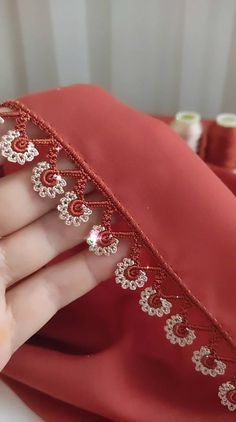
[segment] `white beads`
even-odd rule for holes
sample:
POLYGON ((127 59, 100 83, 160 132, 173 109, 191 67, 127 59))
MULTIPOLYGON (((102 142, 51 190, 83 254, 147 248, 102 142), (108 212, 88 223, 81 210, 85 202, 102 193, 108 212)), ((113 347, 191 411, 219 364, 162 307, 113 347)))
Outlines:
POLYGON ((166 332, 166 338, 173 344, 178 344, 179 346, 183 347, 187 345, 191 345, 196 338, 195 331, 187 327, 181 315, 177 314, 176 314, 167 319, 164 329, 166 332))
POLYGON ((0 143, 0 151, 2 156, 6 158, 10 162, 17 163, 21 165, 25 164, 25 162, 29 162, 33 160, 39 153, 32 142, 20 136, 20 132, 15 130, 9 130, 6 135, 2 136, 0 143))
POLYGON ((218 396, 221 400, 221 404, 224 406, 225 406, 231 411, 235 411, 236 409, 236 386, 232 384, 229 380, 228 382, 222 384, 219 388, 218 396))
POLYGON ((206 346, 201 346, 200 350, 194 351, 192 358, 193 363, 195 363, 195 367, 196 371, 200 372, 204 375, 209 375, 213 377, 215 377, 218 375, 223 375, 225 372, 226 367, 225 363, 217 359, 212 354, 210 349, 206 346))
POLYGON ((65 221, 65 224, 68 225, 80 226, 81 223, 86 222, 88 221, 91 214, 92 214, 92 210, 84 205, 78 198, 75 192, 73 191, 66 192, 66 193, 64 197, 60 199, 60 203, 57 207, 57 208, 59 212, 59 218, 65 221))
POLYGON ((128 258, 124 258, 121 262, 117 264, 117 268, 115 272, 116 277, 115 279, 116 283, 121 285, 122 288, 127 289, 136 290, 136 288, 138 288, 143 287, 147 280, 148 279, 146 274, 144 271, 137 268, 134 261, 128 258))
POLYGON ((141 298, 139 302, 141 306, 142 311, 148 313, 148 315, 153 316, 161 317, 170 313, 170 312, 172 305, 169 301, 164 298, 163 298, 158 295, 156 290, 151 287, 147 287, 146 289, 141 292, 141 298))
POLYGON ((117 248, 119 241, 118 239, 117 239, 108 231, 103 226, 99 225, 94 225, 87 238, 87 242, 89 246, 89 250, 100 256, 104 255, 108 256, 117 252, 117 248))
POLYGON ((66 186, 66 182, 60 175, 56 173, 56 170, 51 167, 50 164, 44 161, 37 164, 37 165, 33 170, 33 174, 31 178, 33 185, 33 189, 42 197, 55 198, 57 194, 64 194, 64 187, 66 186))

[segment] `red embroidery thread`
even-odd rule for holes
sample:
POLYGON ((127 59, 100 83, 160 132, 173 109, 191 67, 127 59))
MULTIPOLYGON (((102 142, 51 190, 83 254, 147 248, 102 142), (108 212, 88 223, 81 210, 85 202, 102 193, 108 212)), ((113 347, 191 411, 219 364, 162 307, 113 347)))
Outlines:
MULTIPOLYGON (((212 346, 217 332, 219 341, 225 341, 229 349, 236 354, 236 347, 230 336, 191 293, 173 270, 163 259, 141 229, 109 190, 101 179, 91 170, 86 162, 66 144, 62 138, 45 122, 17 101, 10 101, 2 104, 3 107, 8 107, 14 111, 0 113, 2 124, 4 119, 10 117, 16 119, 15 131, 11 131, 8 140, 3 135, 0 145, 0 153, 11 161, 23 164, 27 161, 32 161, 38 154, 37 146, 44 146, 48 148, 47 161, 39 162, 33 170, 32 180, 34 189, 40 196, 54 198, 58 195, 65 195, 58 206, 59 216, 68 224, 77 225, 88 220, 92 207, 98 207, 104 210, 101 225, 93 227, 87 239, 89 249, 99 255, 115 253, 119 245, 119 239, 127 237, 131 240, 131 244, 129 257, 117 264, 116 274, 116 282, 126 289, 136 290, 150 283, 141 293, 141 298, 139 302, 144 312, 151 316, 163 316, 169 314, 174 302, 179 305, 179 313, 173 315, 166 320, 165 330, 167 339, 172 343, 181 346, 191 345, 196 338, 196 333, 202 330, 211 332, 213 337, 211 342, 212 346), (86 184, 91 179, 106 200, 84 203, 84 192, 86 184), (80 169, 72 170, 58 170, 57 165, 58 154, 62 150, 80 169), (189 314, 194 306, 210 323, 208 327, 193 326, 189 321, 189 314), (118 213, 127 224, 129 228, 129 232, 114 232, 111 228, 111 220, 114 212, 118 213), (44 139, 29 139, 27 135, 27 125, 30 120, 49 136, 44 139), (155 266, 142 266, 140 256, 143 249, 148 250, 155 262, 155 266), (171 295, 166 294, 159 289, 161 285, 165 286, 166 282, 174 283, 174 287, 179 290, 179 294, 171 295), (75 178, 75 185, 72 191, 64 193, 67 183, 65 177, 75 178)), ((213 372, 209 374, 215 377, 215 371, 217 367, 219 372, 225 372, 226 366, 222 361, 226 361, 230 364, 236 364, 236 358, 219 358, 213 349, 202 346, 199 351, 194 352, 192 361, 204 375, 206 369, 213 372)), ((228 381, 219 387, 219 396, 223 405, 227 406, 229 410, 236 410, 236 386, 235 381, 228 381)))

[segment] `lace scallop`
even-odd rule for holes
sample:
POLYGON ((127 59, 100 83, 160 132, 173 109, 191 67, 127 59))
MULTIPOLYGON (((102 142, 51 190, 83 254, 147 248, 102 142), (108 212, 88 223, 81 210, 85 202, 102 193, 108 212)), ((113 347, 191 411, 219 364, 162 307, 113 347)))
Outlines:
POLYGON ((236 411, 236 378, 234 374, 234 366, 236 362, 236 347, 229 335, 214 318, 186 288, 176 273, 163 259, 136 223, 115 197, 98 175, 96 175, 82 157, 68 145, 64 141, 49 124, 45 122, 23 105, 16 101, 9 101, 0 105, 12 110, 0 112, 0 123, 4 126, 4 120, 10 118, 15 120, 15 128, 5 133, 2 137, 0 143, 0 152, 8 161, 21 165, 37 160, 32 172, 32 187, 41 197, 58 198, 58 217, 68 225, 78 226, 89 220, 94 208, 98 208, 102 210, 101 224, 92 227, 88 234, 87 241, 89 250, 97 255, 111 255, 117 252, 120 240, 125 238, 129 240, 130 247, 128 256, 118 263, 114 272, 114 278, 117 285, 124 289, 129 289, 131 294, 141 294, 137 298, 137 303, 140 308, 147 316, 160 318, 166 318, 162 332, 171 344, 181 347, 192 347, 197 339, 203 344, 199 350, 194 350, 192 356, 193 369, 206 376, 217 377, 227 377, 219 387, 218 395, 222 404, 232 411, 236 411), (102 199, 97 201, 87 201, 84 194, 87 183, 92 182, 102 194, 102 199), (46 135, 42 138, 32 140, 28 135, 28 126, 30 122, 36 126, 46 135), (58 158, 61 153, 73 161, 75 168, 71 169, 60 169, 58 158), (114 214, 118 214, 124 223, 125 230, 120 231, 113 231, 112 218, 114 214), (221 356, 217 349, 223 345, 223 349, 227 351, 226 356, 221 356), (69 179, 73 181, 73 189, 67 189, 69 179), (40 160, 41 150, 46 159, 40 160))

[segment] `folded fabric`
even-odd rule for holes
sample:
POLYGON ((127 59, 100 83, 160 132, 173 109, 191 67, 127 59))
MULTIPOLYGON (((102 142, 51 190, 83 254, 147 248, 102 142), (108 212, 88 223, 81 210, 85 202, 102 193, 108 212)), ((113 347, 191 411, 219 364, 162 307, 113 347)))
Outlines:
POLYGON ((91 252, 108 255, 115 253, 123 236, 130 239, 130 249, 127 257, 117 264, 113 277, 82 298, 63 309, 36 335, 14 355, 4 371, 4 379, 30 407, 46 421, 95 421, 144 422, 231 421, 235 420, 236 402, 236 259, 236 201, 233 194, 206 165, 181 140, 165 123, 129 108, 96 86, 77 85, 24 97, 2 104, 13 111, 1 114, 2 118, 15 117, 16 123, 15 130, 7 134, 1 147, 6 158, 21 165, 34 161, 33 187, 40 196, 58 196, 62 214, 71 221, 89 215, 89 204, 83 205, 81 214, 82 193, 89 179, 103 195, 103 217, 101 223, 88 233, 88 241, 91 252), (66 179, 73 177, 70 171, 60 170, 57 164, 59 152, 65 155, 75 163, 77 171, 75 181, 77 189, 66 193, 66 179), (30 121, 42 131, 42 139, 29 139, 27 129, 30 121), (121 221, 119 232, 112 226, 112 217, 116 213, 121 221))

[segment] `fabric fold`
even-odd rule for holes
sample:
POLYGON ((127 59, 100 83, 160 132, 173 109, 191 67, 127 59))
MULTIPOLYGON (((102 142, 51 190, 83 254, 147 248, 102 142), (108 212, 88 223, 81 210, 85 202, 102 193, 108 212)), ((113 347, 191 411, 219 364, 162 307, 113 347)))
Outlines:
MULTIPOLYGON (((236 203, 234 195, 167 125, 130 108, 97 87, 85 85, 77 85, 37 94, 33 94, 5 104, 40 128, 55 146, 60 145, 66 155, 84 171, 109 200, 109 204, 125 223, 134 240, 134 254, 118 265, 113 278, 104 283, 83 298, 68 306, 57 315, 32 340, 18 351, 4 370, 6 376, 46 395, 47 407, 52 396, 51 410, 55 404, 55 399, 91 413, 91 421, 95 421, 94 413, 108 420, 127 422, 168 421, 209 421, 235 420, 234 412, 229 412, 219 403, 236 407, 236 388, 234 384, 236 353, 236 309, 235 305, 236 289, 234 278, 236 267, 234 255, 236 248, 236 203), (64 350, 61 344, 72 343, 78 352, 76 357, 64 350), (220 384, 223 398, 216 395, 220 384), (104 318, 99 322, 97 316, 102 311, 104 318), (80 355, 80 349, 86 350, 87 357, 80 355), (103 331, 107 334, 99 338, 96 333, 103 331), (53 339, 51 347, 47 347, 47 339, 53 339), (114 277, 123 289, 113 283, 114 277), (228 382, 232 388, 228 393, 228 382)), ((39 171, 56 170, 56 158, 53 166, 39 171)), ((39 405, 30 404, 40 414, 39 405)), ((47 421, 54 421, 51 411, 47 421)), ((108 224, 109 234, 112 235, 112 227, 108 224)))

